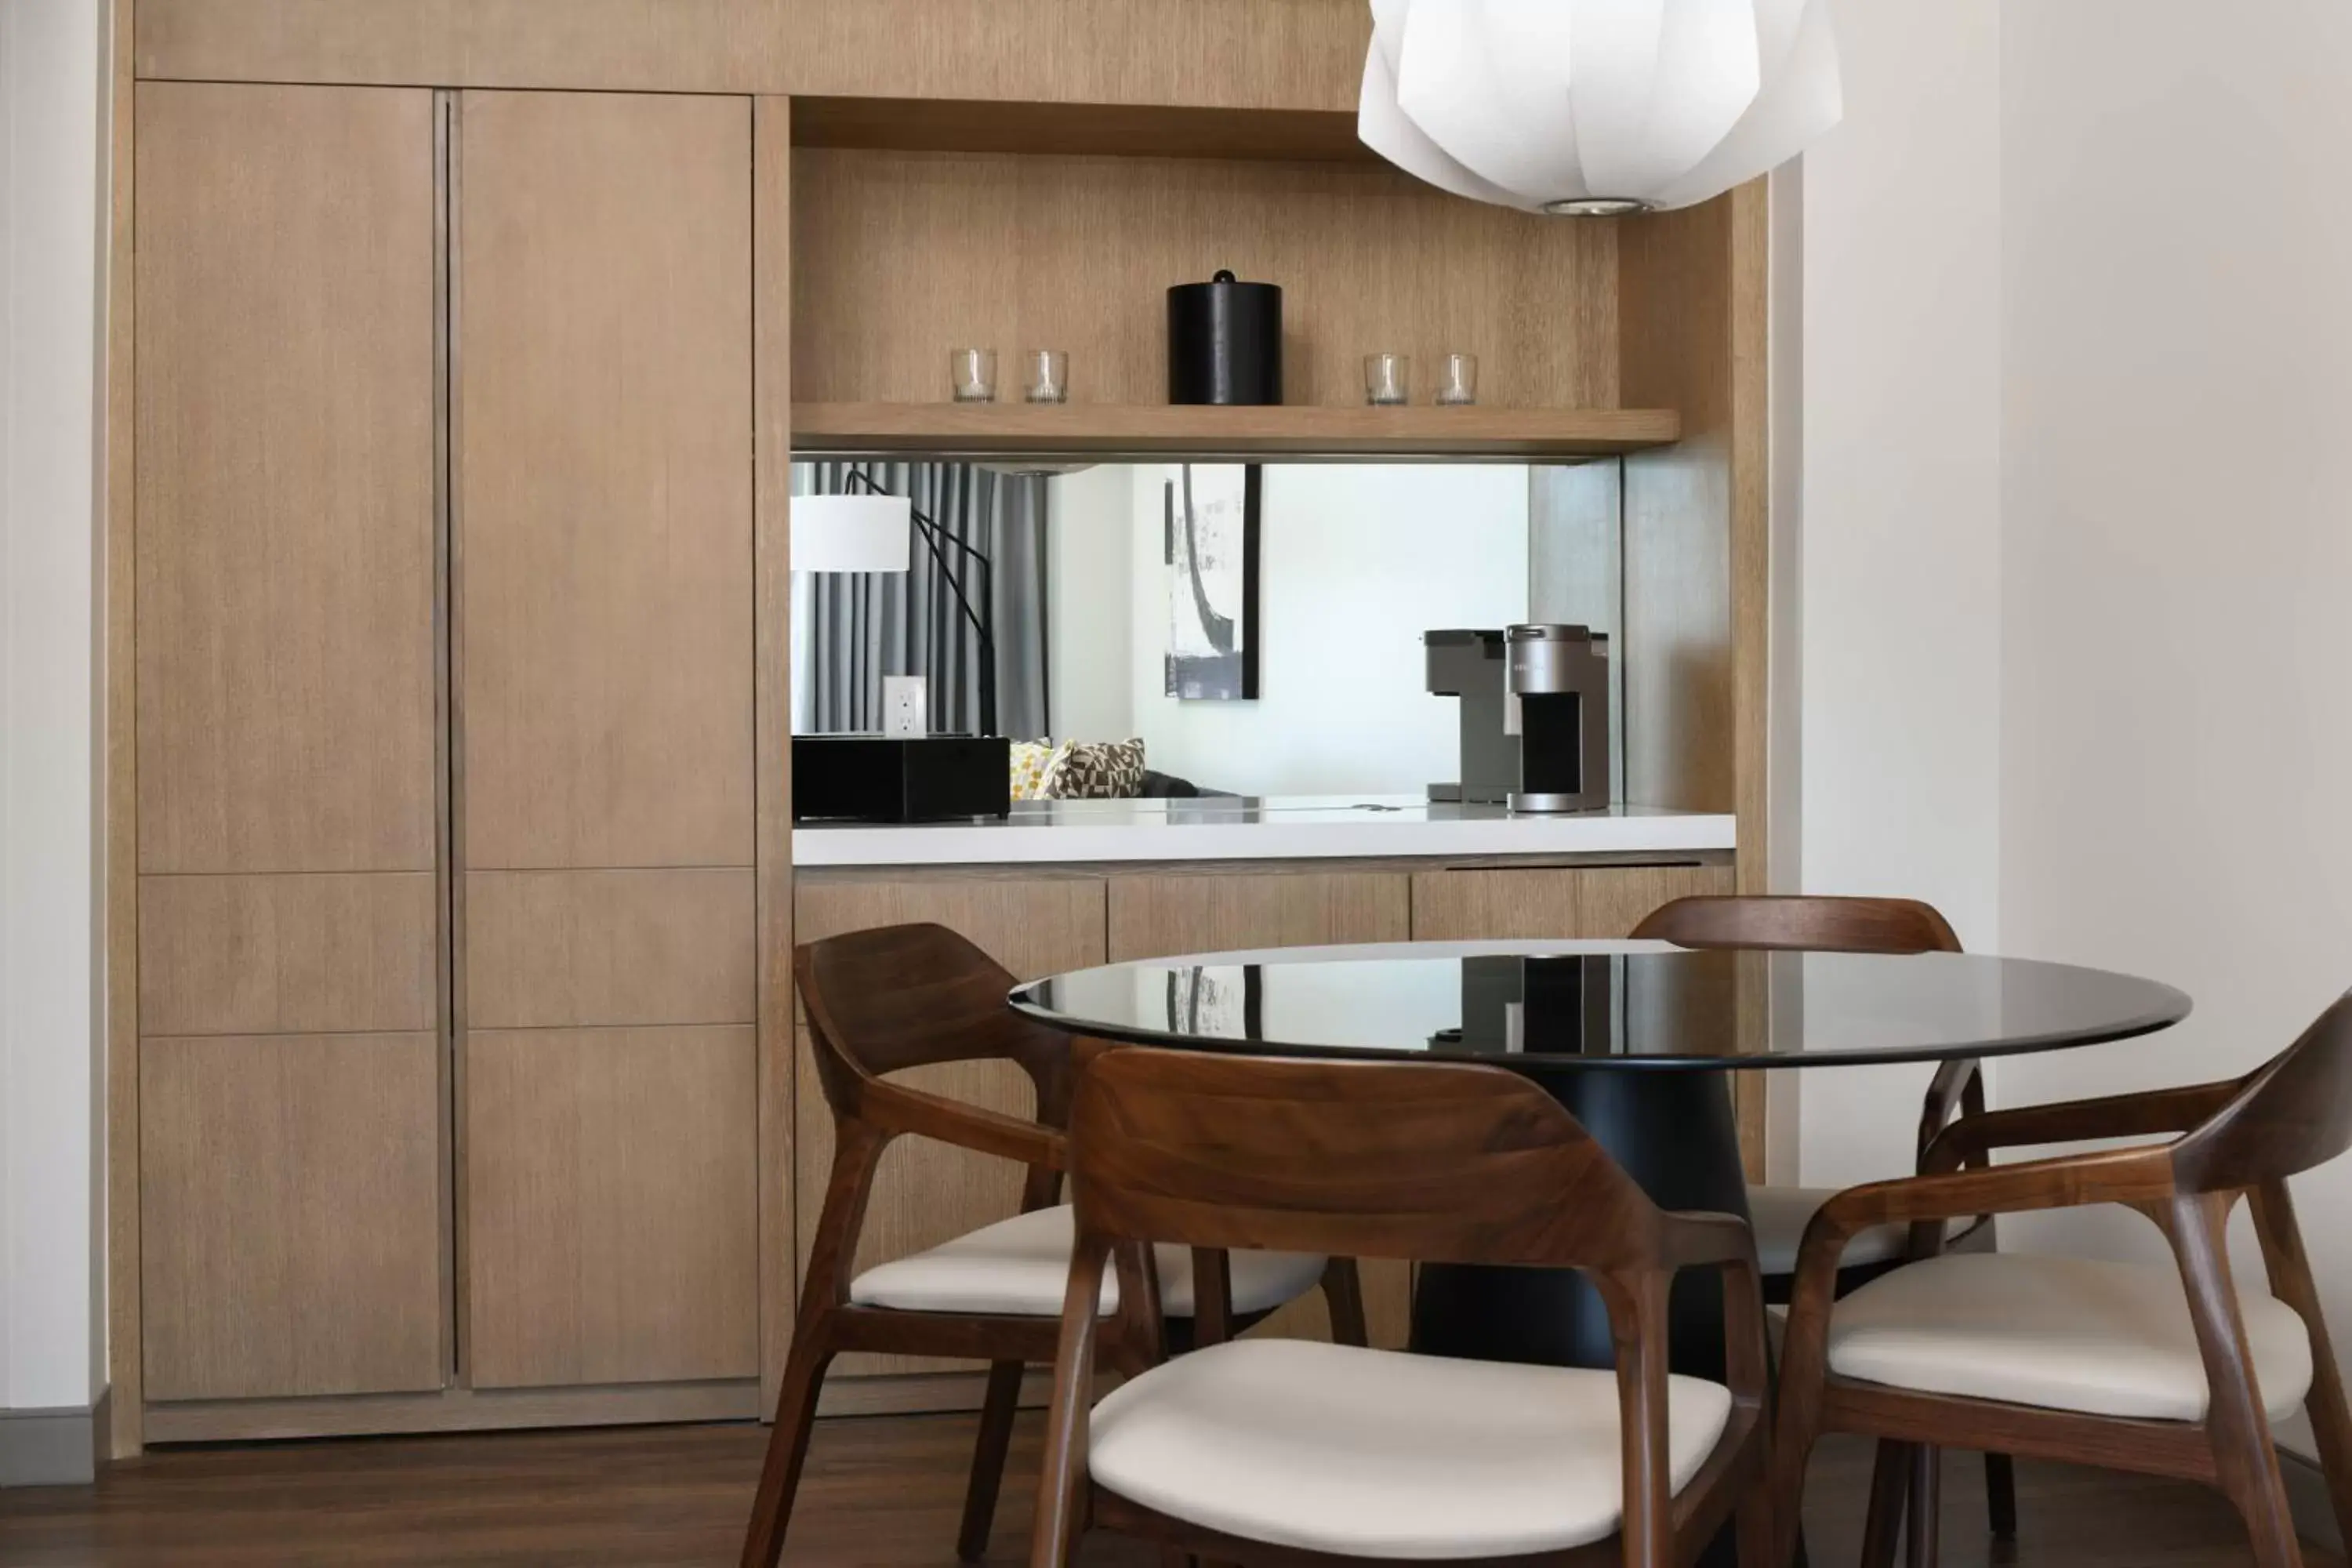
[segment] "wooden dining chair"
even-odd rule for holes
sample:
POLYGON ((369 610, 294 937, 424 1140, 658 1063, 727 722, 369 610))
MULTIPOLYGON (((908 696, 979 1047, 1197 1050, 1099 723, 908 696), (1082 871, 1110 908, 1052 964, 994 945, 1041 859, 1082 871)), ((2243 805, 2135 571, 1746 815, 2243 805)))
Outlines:
MULTIPOLYGON (((1785 1510, 1801 1496, 1807 1458, 1818 1434, 1844 1430, 1913 1444, 1985 1448, 2212 1483, 2244 1517, 2258 1568, 2299 1568, 2302 1562, 2270 1423, 2304 1405, 2315 1433, 2337 1526, 2352 1540, 2352 1421, 2285 1180, 2340 1155, 2352 1142, 2352 994, 2337 1001, 2285 1052, 2238 1081, 1966 1116, 1931 1143, 1922 1175, 1842 1192, 1817 1212, 1803 1243, 1782 1362, 1776 1498, 1785 1510), (1908 1225, 1926 1248, 1952 1216, 2056 1209, 2097 1204, 2123 1204, 2150 1217, 2169 1241, 2177 1269, 2065 1257, 1990 1253, 1948 1255, 1912 1264, 1835 1300, 1836 1257, 1845 1239, 1874 1225, 1908 1225), (2249 1202, 2267 1275, 2268 1294, 2234 1286, 2224 1231, 2240 1199, 2249 1202), (2179 1133, 2171 1142, 1969 1169, 1997 1149, 2179 1133)), ((1786 1513, 1780 1516, 1783 1559, 1793 1547, 1786 1513)))
POLYGON ((1245 1058, 1134 1048, 1096 1056, 1080 1077, 1071 1135, 1071 1183, 1079 1233, 1061 1324, 1032 1568, 1066 1568, 1089 1527, 1156 1539, 1166 1552, 1270 1568, 1410 1559, 1462 1563, 1681 1565, 1736 1516, 1742 1568, 1760 1568, 1772 1543, 1765 1486, 1767 1350, 1751 1237, 1735 1216, 1662 1213, 1559 1103, 1526 1078, 1482 1066, 1245 1058), (1520 1365, 1302 1342, 1233 1342, 1169 1362, 1093 1400, 1099 1341, 1150 1339, 1150 1291, 1122 1292, 1118 1317, 1106 1321, 1097 1306, 1107 1259, 1139 1255, 1140 1245, 1322 1250, 1354 1256, 1584 1269, 1606 1303, 1617 1354, 1614 1371, 1520 1365), (1727 1384, 1669 1374, 1666 1303, 1675 1271, 1687 1266, 1724 1271, 1727 1384))
MULTIPOLYGON (((1059 1202, 1073 1070, 1071 1038, 1012 1012, 1005 1001, 1015 979, 962 936, 937 924, 914 924, 853 932, 797 947, 794 965, 818 1078, 835 1121, 835 1149, 741 1560, 748 1568, 773 1568, 782 1551, 825 1369, 838 1352, 865 1352, 986 1360, 990 1366, 958 1545, 961 1559, 977 1562, 986 1549, 1024 1365, 1053 1361, 1074 1236, 1070 1209, 1059 1202), (915 1255, 856 1271, 856 1257, 877 1166, 887 1146, 900 1135, 932 1139, 1027 1166, 1019 1215, 915 1255), (989 1059, 1011 1060, 1034 1086, 1036 1118, 1029 1121, 891 1080, 887 1075, 931 1064, 989 1059)), ((1294 1254, 1169 1251, 1152 1260, 1160 1306, 1186 1342, 1216 1343, 1321 1284, 1328 1296, 1335 1339, 1366 1342, 1353 1261, 1294 1254)), ((1162 1358, 1165 1342, 1109 1333, 1103 1343, 1107 1363, 1136 1373, 1162 1358)))
MULTIPOLYGON (((1957 933, 1935 907, 1916 900, 1825 896, 1699 896, 1673 900, 1647 915, 1632 934, 1691 949, 1738 949, 1901 954, 1962 952, 1957 933)), ((1933 1517, 1939 1494, 1939 1458, 1934 1452, 1889 1444, 1878 1455, 1864 1535, 1868 1554, 1888 1551, 1907 1508, 1915 1537, 1933 1517)), ((1749 1187, 1748 1201, 1768 1302, 1786 1303, 1791 1293, 1800 1243, 1813 1215, 1838 1189, 1765 1184, 1749 1187)), ((1919 1157, 1956 1115, 1979 1114, 1986 1109, 1980 1064, 1969 1059, 1946 1062, 1937 1068, 1924 1100, 1916 1142, 1919 1157)), ((1902 1263, 1907 1249, 1905 1227, 1885 1225, 1852 1237, 1839 1260, 1841 1289, 1852 1289, 1902 1263)), ((1987 1453, 1985 1466, 1990 1533, 1997 1542, 2014 1541, 2018 1526, 2013 1466, 2006 1454, 1987 1453)), ((1995 1241, 1990 1217, 1979 1217, 1950 1242, 1990 1250, 1995 1241)))

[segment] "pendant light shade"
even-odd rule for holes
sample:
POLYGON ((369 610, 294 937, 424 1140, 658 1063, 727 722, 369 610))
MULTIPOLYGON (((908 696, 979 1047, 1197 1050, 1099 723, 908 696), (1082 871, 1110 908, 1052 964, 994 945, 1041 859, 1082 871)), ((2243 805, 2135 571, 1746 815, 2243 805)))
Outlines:
POLYGON ((1843 113, 1839 72, 1826 0, 1370 0, 1374 28, 1360 96, 1359 139, 1389 161, 1426 182, 1465 197, 1536 212, 1600 215, 1692 206, 1770 170, 1834 124, 1843 113))

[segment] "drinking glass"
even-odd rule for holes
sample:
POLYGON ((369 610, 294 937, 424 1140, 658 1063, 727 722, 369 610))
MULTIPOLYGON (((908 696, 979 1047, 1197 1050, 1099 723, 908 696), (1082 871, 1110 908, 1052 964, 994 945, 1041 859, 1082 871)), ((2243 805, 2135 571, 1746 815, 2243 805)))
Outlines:
POLYGON ((997 356, 993 349, 959 348, 950 351, 950 380, 954 401, 961 403, 992 402, 996 396, 997 356))
POLYGON ((1024 352, 1023 362, 1026 374, 1025 398, 1030 403, 1060 404, 1068 400, 1068 356, 1065 351, 1036 349, 1024 352))
POLYGON ((1409 402, 1410 356, 1390 353, 1367 354, 1363 361, 1366 403, 1372 405, 1399 405, 1409 402))
POLYGON ((1440 405, 1471 405, 1476 403, 1478 361, 1474 354, 1450 352, 1444 358, 1436 399, 1440 405))

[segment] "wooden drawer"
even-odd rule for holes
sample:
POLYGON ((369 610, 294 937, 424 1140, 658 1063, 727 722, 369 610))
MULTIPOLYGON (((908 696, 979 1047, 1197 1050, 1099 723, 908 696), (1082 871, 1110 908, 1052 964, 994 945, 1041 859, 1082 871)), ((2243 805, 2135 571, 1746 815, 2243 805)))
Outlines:
POLYGON ((150 876, 140 879, 138 982, 141 1032, 159 1036, 434 1030, 437 1017, 436 878, 431 872, 248 876, 150 876))
POLYGON ((467 1023, 476 1029, 599 1026, 750 1023, 757 1019, 754 875, 748 868, 665 870, 476 871, 467 877, 467 1023))
POLYGON ((480 1388, 751 1377, 758 1373, 755 1030, 729 1026, 474 1032, 467 1040, 466 1071, 467 1299, 471 1382, 480 1388))
POLYGON ((430 1033, 146 1039, 141 1043, 140 1148, 144 1395, 150 1401, 362 1394, 436 1389, 444 1384, 446 1285, 440 1218, 443 1141, 438 1047, 430 1033))
POLYGON ((1421 941, 1532 940, 1624 937, 1657 906, 1682 897, 1732 892, 1734 877, 1730 865, 1684 865, 1448 869, 1413 875, 1412 935, 1421 941))

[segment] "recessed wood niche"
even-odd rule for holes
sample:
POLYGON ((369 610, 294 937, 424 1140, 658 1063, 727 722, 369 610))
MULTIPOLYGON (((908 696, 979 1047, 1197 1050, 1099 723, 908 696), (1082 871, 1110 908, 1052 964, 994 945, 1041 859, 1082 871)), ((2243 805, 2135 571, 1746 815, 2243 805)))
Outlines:
MULTIPOLYGON (((1608 935, 1669 891, 1764 888, 1765 524, 1764 187, 1662 217, 1562 222, 1459 201, 1388 168, 1355 142, 1352 104, 1370 24, 1356 0, 115 0, 109 393, 110 863, 110 1444, 753 1415, 781 1372, 826 1138, 796 1054, 788 962, 793 935, 888 915, 954 921, 1024 974, 1180 941, 1196 948, 1446 931, 1508 908, 1553 928, 1608 935), (1084 868, 997 881, 955 870, 793 878, 786 741, 789 462, 798 450, 1577 463, 1554 502, 1607 508, 1623 525, 1628 795, 1648 804, 1738 814, 1737 856, 1682 866, 1084 868), (1164 397, 1164 289, 1223 269, 1285 288, 1286 406, 1171 409, 1164 397), (1023 348, 1067 351, 1075 401, 1055 408, 945 403, 949 349, 997 348, 1013 400, 1023 348), (1431 368, 1454 349, 1480 356, 1479 407, 1362 407, 1360 356, 1395 350, 1431 368)), ((989 1215, 998 1191, 952 1160, 908 1149, 877 1194, 875 1234, 898 1247, 989 1215)), ((967 1373, 842 1377, 835 1409, 971 1404, 967 1373)), ((1761 1090, 1743 1089, 1743 1130, 1760 1149, 1761 1090)))

